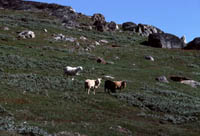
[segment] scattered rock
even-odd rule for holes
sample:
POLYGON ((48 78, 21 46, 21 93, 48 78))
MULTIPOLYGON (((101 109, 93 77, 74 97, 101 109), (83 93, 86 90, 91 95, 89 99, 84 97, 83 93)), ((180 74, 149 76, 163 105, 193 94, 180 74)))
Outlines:
POLYGON ((53 135, 56 136, 86 136, 88 135, 83 135, 77 132, 73 133, 71 132, 63 131, 61 132, 60 132, 56 134, 53 135))
POLYGON ((76 40, 76 38, 70 37, 66 37, 66 36, 62 34, 59 34, 55 36, 54 37, 53 39, 57 41, 61 40, 62 41, 71 42, 75 42, 76 40))
POLYGON ((8 31, 11 30, 7 27, 4 27, 3 29, 4 31, 8 31))
POLYGON ((35 38, 35 33, 33 31, 25 30, 26 31, 22 31, 22 32, 18 34, 18 37, 25 39, 31 38, 35 38))
POLYGON ((189 85, 194 88, 198 87, 199 85, 200 87, 200 82, 199 82, 192 80, 182 80, 180 83, 184 84, 189 85))
POLYGON ((162 48, 170 48, 168 49, 175 48, 184 48, 186 46, 184 42, 176 36, 171 34, 163 33, 153 33, 155 34, 150 34, 148 40, 148 44, 153 47, 162 48))
POLYGON ((97 46, 101 45, 100 44, 100 43, 96 41, 93 43, 97 46))
POLYGON ((83 36, 82 37, 81 35, 80 40, 85 40, 83 41, 87 40, 87 38, 83 36))
POLYGON ((46 29, 44 29, 44 32, 47 33, 49 31, 46 29))
POLYGON ((115 63, 111 61, 107 61, 107 64, 109 64, 113 65, 115 63))
POLYGON ((22 124, 18 124, 13 120, 16 120, 12 117, 0 117, 0 131, 10 131, 15 132, 22 135, 33 136, 40 136, 38 135, 46 136, 50 136, 50 134, 49 134, 42 129, 28 125, 28 123, 26 122, 20 123, 22 124))
POLYGON ((97 57, 97 63, 106 64, 108 63, 104 60, 104 59, 99 57, 98 59, 97 57))
POLYGON ((151 56, 145 56, 145 59, 152 61, 154 61, 154 58, 151 56))
POLYGON ((187 44, 187 46, 183 49, 194 50, 200 50, 200 37, 198 37, 196 38, 187 44))
POLYGON ((132 132, 129 130, 120 126, 113 126, 115 127, 111 127, 108 129, 115 131, 120 132, 118 133, 124 134, 128 136, 132 136, 132 132))
POLYGON ((104 44, 108 44, 109 42, 106 40, 100 40, 99 42, 104 44))
POLYGON ((156 78, 157 81, 165 83, 169 83, 169 82, 165 76, 161 76, 156 78))

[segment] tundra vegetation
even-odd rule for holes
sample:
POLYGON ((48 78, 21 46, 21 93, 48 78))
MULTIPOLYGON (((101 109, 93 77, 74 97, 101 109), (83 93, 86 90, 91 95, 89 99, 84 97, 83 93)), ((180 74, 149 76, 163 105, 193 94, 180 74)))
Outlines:
MULTIPOLYGON (((188 51, 177 49, 167 49, 155 48, 143 45, 148 39, 144 37, 125 31, 107 32, 99 32, 95 30, 75 29, 67 28, 55 17, 45 13, 28 11, 20 11, 1 9, 0 16, 0 135, 6 136, 21 135, 62 135, 61 131, 72 134, 77 132, 82 135, 94 136, 124 136, 128 135, 137 136, 199 136, 200 132, 200 87, 195 88, 173 81, 168 78, 172 75, 176 75, 188 77, 196 81, 200 81, 200 52, 194 50, 188 51), (117 80, 127 80, 127 86, 123 91, 112 94, 104 93, 103 80, 101 85, 96 91, 96 95, 88 95, 84 90, 84 83, 85 79, 95 79, 98 77, 103 77, 106 75, 111 75, 117 80), (82 66, 84 70, 77 76, 72 80, 63 75, 63 68, 67 66, 82 66), (35 38, 31 39, 19 39, 17 34, 25 30, 32 30, 35 34, 35 38), (58 40, 54 40, 54 35, 62 34, 68 37, 73 37, 76 42, 58 40), (160 76, 166 76, 169 82, 165 83, 159 82, 155 79, 160 76), (95 62, 98 57, 103 58, 108 62, 113 62, 104 64, 95 62), (109 42, 98 45, 93 44, 101 40, 105 40, 109 42), (146 60, 144 56, 150 56, 154 57, 155 61, 146 60), (81 36, 87 37, 82 41, 81 36), (2 30, 7 26, 9 30, 2 30), (45 28, 49 32, 44 32, 45 28), (30 130, 34 130, 35 134, 30 130)), ((78 19, 87 23, 87 19, 78 19)))

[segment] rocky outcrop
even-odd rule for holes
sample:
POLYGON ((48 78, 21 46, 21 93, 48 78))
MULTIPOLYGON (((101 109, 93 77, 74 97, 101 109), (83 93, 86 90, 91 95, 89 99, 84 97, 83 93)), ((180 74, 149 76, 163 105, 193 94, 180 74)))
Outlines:
POLYGON ((55 4, 50 4, 38 2, 27 1, 17 0, 0 0, 0 7, 6 9, 20 10, 37 11, 47 12, 51 15, 55 16, 59 18, 65 23, 70 26, 74 26, 78 25, 76 21, 77 15, 77 14, 74 9, 69 6, 63 6, 55 4))
POLYGON ((92 20, 94 23, 93 24, 96 30, 102 32, 106 31, 106 24, 105 17, 101 14, 97 13, 99 14, 95 14, 92 16, 92 20))
POLYGON ((189 42, 185 48, 185 49, 194 50, 200 50, 200 37, 198 37, 196 38, 190 42, 189 42))
POLYGON ((166 33, 153 33, 155 34, 150 34, 148 40, 148 44, 153 47, 162 48, 170 48, 168 49, 175 48, 184 48, 186 45, 181 39, 174 35, 166 33))
POLYGON ((111 31, 115 31, 119 29, 119 27, 114 21, 110 21, 112 22, 108 23, 108 25, 107 25, 109 30, 111 31))
POLYGON ((158 28, 151 25, 142 24, 138 24, 138 25, 132 22, 126 22, 122 24, 122 30, 125 31, 132 31, 139 34, 139 35, 147 37, 151 34, 156 33, 164 33, 163 31, 158 28))
POLYGON ((138 24, 136 29, 136 33, 139 33, 139 35, 147 37, 151 34, 158 33, 165 33, 163 31, 158 28, 151 25, 142 24, 138 24))
POLYGON ((134 31, 134 33, 137 27, 137 24, 136 24, 132 22, 126 22, 122 24, 122 30, 125 31, 134 31))

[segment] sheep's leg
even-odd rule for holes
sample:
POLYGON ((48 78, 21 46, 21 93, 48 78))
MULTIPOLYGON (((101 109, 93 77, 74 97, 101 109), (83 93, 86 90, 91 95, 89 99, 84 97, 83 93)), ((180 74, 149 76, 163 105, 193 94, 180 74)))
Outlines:
POLYGON ((95 90, 94 88, 93 94, 95 95, 95 90))
POLYGON ((88 90, 88 96, 90 92, 90 87, 88 90))
POLYGON ((106 94, 107 90, 106 87, 104 87, 104 91, 106 94))

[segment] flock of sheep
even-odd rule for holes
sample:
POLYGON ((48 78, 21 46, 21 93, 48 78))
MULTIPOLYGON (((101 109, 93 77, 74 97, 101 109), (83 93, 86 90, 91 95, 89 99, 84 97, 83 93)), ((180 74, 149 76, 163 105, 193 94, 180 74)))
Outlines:
MULTIPOLYGON (((110 95, 110 92, 115 93, 116 93, 116 89, 120 89, 118 90, 122 91, 120 90, 126 88, 126 83, 127 85, 126 81, 116 81, 106 80, 104 84, 104 91, 109 93, 110 95)), ((85 91, 87 91, 89 96, 91 90, 93 90, 93 94, 95 95, 95 90, 100 87, 101 81, 102 79, 100 78, 95 79, 97 80, 91 79, 86 79, 85 82, 85 91)), ((75 67, 68 66, 64 68, 64 75, 71 76, 81 75, 80 74, 80 73, 83 69, 84 68, 80 66, 76 67, 75 67)), ((73 81, 73 78, 72 79, 73 81)))

